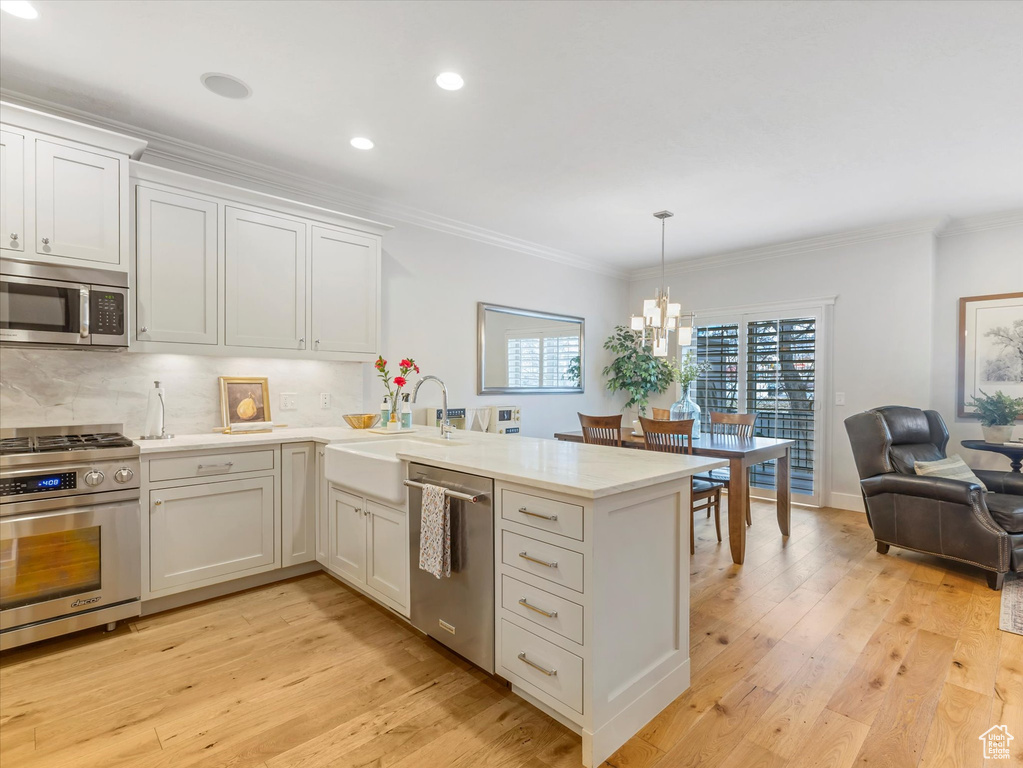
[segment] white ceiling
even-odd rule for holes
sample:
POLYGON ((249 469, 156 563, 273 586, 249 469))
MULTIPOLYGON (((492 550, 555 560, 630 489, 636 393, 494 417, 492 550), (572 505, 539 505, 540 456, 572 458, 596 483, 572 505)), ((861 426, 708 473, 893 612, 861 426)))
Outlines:
POLYGON ((659 224, 650 213, 669 207, 668 260, 678 259, 922 216, 965 216, 1023 206, 1023 2, 131 2, 34 0, 41 18, 27 22, 4 15, 0 24, 0 72, 3 88, 72 107, 572 254, 593 263, 632 270, 658 262, 659 224), (202 89, 198 77, 208 71, 232 73, 253 87, 253 97, 236 102, 202 89), (449 68, 465 76, 466 88, 453 94, 435 87, 433 76, 449 68), (377 148, 365 153, 347 145, 356 134, 373 138, 377 148))

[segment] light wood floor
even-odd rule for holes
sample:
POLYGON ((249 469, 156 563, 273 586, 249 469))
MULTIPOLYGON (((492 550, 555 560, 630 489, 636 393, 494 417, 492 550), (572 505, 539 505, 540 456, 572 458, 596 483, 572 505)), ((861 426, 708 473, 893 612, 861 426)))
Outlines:
MULTIPOLYGON (((341 766, 567 768, 581 764, 578 738, 486 677, 320 573, 138 621, 109 635, 95 631, 5 654, 0 671, 0 764, 5 768, 82 768, 219 766, 281 768, 341 766)), ((997 723, 1016 735, 1014 759, 997 764, 1023 764, 1023 637, 996 630, 999 599, 978 573, 930 557, 894 550, 890 556, 876 555, 862 515, 834 510, 794 510, 792 536, 783 546, 770 505, 757 504, 744 567, 732 566, 726 544, 718 546, 711 522, 697 519, 697 552, 692 565, 692 637, 693 686, 607 762, 618 768, 694 766, 732 768, 820 768, 852 765, 982 767, 980 734, 997 723)))

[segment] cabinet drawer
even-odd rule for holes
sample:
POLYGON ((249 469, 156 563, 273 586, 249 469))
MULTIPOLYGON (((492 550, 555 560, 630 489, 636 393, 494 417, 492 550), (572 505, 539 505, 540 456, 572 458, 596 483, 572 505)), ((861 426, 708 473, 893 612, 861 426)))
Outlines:
POLYGON ((583 659, 507 621, 501 620, 501 652, 500 665, 512 680, 522 680, 582 714, 583 680, 583 659))
POLYGON ((502 575, 502 608, 577 643, 583 644, 583 607, 575 603, 513 578, 507 575, 502 575))
POLYGON ((235 453, 213 454, 199 456, 164 458, 150 460, 150 482, 156 482, 170 480, 224 475, 263 470, 272 470, 274 466, 274 449, 267 450, 235 453))
POLYGON ((577 505, 505 489, 502 493, 502 517, 528 526, 569 537, 578 540, 583 540, 583 508, 577 505))
POLYGON ((504 529, 502 533, 502 559, 505 564, 520 570, 531 573, 544 579, 570 588, 579 592, 583 592, 583 555, 549 543, 526 537, 504 529))

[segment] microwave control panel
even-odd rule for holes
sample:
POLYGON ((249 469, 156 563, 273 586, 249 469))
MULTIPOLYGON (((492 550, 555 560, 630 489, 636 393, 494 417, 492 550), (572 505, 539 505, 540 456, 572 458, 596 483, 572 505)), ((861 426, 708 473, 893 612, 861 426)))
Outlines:
POLYGON ((90 332, 94 334, 119 336, 124 334, 125 296, 120 293, 93 289, 90 293, 90 332))

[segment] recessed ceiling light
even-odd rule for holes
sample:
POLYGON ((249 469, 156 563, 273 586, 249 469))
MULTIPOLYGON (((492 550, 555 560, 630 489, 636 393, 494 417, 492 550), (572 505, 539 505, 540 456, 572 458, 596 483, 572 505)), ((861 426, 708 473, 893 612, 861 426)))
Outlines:
POLYGON ((371 149, 375 146, 373 141, 364 137, 356 137, 351 139, 350 144, 355 148, 362 150, 367 150, 371 149))
POLYGON ((39 15, 38 11, 26 0, 0 0, 0 10, 1 10, 22 19, 36 19, 39 15))
POLYGON ((439 87, 446 90, 453 91, 461 89, 464 84, 464 80, 459 74, 452 72, 445 72, 440 74, 436 78, 436 82, 439 87))
POLYGON ((201 75, 201 81, 206 88, 217 95, 233 99, 243 99, 251 95, 252 91, 250 87, 239 79, 227 74, 211 72, 201 75))

